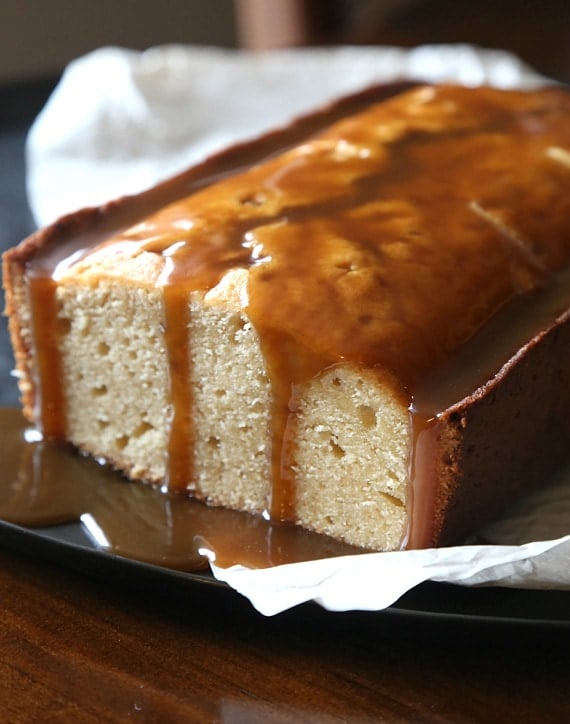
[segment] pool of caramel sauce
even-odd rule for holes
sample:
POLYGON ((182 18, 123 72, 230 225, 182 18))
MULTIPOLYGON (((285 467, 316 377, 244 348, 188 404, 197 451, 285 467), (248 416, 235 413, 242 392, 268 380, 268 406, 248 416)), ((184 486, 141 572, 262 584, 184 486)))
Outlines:
POLYGON ((109 467, 79 454, 69 445, 53 440, 43 440, 25 421, 17 408, 0 408, 0 447, 2 459, 0 470, 0 520, 33 529, 70 523, 82 523, 93 540, 93 546, 109 553, 166 568, 190 572, 206 568, 211 558, 224 568, 237 563, 256 568, 362 552, 355 548, 291 525, 267 521, 261 517, 219 508, 212 508, 181 494, 163 492, 150 486, 131 482, 109 467))

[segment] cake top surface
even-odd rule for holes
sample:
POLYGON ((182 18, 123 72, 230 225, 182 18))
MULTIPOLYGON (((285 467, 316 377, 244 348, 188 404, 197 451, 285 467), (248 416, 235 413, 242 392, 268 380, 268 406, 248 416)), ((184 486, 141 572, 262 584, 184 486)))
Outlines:
POLYGON ((248 269, 240 299, 264 339, 293 340, 305 361, 302 376, 343 361, 377 367, 396 377, 407 391, 475 334, 485 321, 510 300, 544 284, 552 273, 568 266, 570 254, 570 98, 566 92, 553 88, 530 92, 423 85, 338 122, 287 151, 168 205, 129 229, 91 248, 80 262, 60 267, 60 282, 82 275, 129 275, 135 282, 164 286, 166 298, 214 289, 231 270, 248 269))

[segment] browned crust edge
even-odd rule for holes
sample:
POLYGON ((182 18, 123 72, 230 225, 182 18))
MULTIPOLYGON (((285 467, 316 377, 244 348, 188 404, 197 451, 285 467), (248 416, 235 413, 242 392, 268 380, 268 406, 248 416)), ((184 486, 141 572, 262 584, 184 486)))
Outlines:
POLYGON ((268 156, 283 151, 343 117, 353 114, 373 103, 377 103, 404 92, 418 85, 418 81, 403 81, 369 87, 326 104, 307 114, 299 116, 288 124, 249 140, 235 144, 210 156, 180 173, 140 193, 120 197, 100 206, 83 208, 63 216, 49 225, 30 235, 17 246, 4 253, 5 264, 26 263, 39 252, 68 241, 78 234, 89 234, 90 243, 94 243, 145 217, 164 205, 182 198, 196 190, 214 182, 223 176, 237 173, 251 165, 265 160, 268 156))
POLYGON ((446 410, 440 418, 436 447, 436 468, 439 480, 435 503, 435 519, 431 544, 440 546, 456 543, 503 510, 525 490, 545 483, 569 460, 570 445, 570 310, 559 317, 556 322, 535 336, 504 365, 495 377, 473 394, 446 410))

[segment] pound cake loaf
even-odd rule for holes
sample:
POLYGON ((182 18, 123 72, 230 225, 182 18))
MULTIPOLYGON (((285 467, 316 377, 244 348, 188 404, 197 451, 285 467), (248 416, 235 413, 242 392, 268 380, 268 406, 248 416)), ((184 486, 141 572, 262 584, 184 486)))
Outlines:
POLYGON ((272 516, 368 549, 389 550, 457 542, 530 486, 543 482, 570 457, 570 95, 555 87, 529 91, 418 85, 413 87, 371 89, 253 142, 237 146, 144 193, 71 215, 40 231, 4 256, 4 274, 9 320, 25 414, 48 436, 63 439, 136 479, 199 498, 209 504, 272 516))

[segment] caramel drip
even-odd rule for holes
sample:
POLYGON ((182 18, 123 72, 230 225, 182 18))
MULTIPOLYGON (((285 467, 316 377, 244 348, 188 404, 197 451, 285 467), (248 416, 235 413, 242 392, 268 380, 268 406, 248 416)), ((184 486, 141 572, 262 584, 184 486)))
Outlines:
MULTIPOLYGON (((293 470, 296 435, 295 424, 297 386, 319 373, 326 365, 326 360, 305 350, 301 352, 293 340, 261 324, 258 328, 269 377, 272 382, 271 434, 270 468, 272 477, 271 496, 268 507, 271 519, 278 521, 295 521, 295 478, 293 470)), ((248 311, 253 318, 262 319, 262 312, 258 315, 250 303, 248 311)))
POLYGON ((28 292, 30 303, 33 336, 35 341, 34 348, 36 371, 35 387, 36 391, 36 413, 39 426, 46 437, 63 440, 66 433, 66 417, 63 387, 62 363, 58 348, 59 337, 56 294, 57 284, 51 277, 30 277, 28 281, 28 292))
POLYGON ((169 284, 164 289, 165 323, 164 335, 169 358, 170 376, 170 396, 172 408, 167 458, 167 476, 166 485, 169 490, 181 492, 190 489, 195 489, 192 454, 194 434, 192 414, 193 405, 192 398, 192 386, 188 384, 188 375, 190 368, 190 355, 188 343, 188 330, 190 322, 190 314, 186 295, 181 295, 175 285, 169 284))

